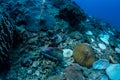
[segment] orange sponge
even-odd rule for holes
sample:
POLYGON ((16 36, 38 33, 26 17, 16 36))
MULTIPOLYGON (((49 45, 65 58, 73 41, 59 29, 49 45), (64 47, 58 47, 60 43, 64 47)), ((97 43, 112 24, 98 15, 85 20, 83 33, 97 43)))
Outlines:
POLYGON ((93 64, 94 60, 94 54, 92 48, 87 45, 83 43, 84 44, 80 44, 76 46, 75 47, 73 53, 73 57, 76 62, 81 65, 87 67, 89 67, 93 64))

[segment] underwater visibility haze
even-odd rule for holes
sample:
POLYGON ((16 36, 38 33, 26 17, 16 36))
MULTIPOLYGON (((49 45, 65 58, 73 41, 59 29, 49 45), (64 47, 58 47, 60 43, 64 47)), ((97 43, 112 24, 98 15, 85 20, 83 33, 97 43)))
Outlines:
POLYGON ((118 31, 119 26, 115 26, 120 24, 120 14, 119 10, 120 4, 119 6, 120 1, 116 0, 102 0, 74 0, 76 1, 68 0, 0 0, 0 80, 120 80, 120 31, 118 31))
POLYGON ((79 5, 83 10, 84 8, 84 11, 88 14, 92 16, 94 16, 110 23, 116 26, 113 26, 118 30, 120 30, 120 0, 72 0, 79 5))

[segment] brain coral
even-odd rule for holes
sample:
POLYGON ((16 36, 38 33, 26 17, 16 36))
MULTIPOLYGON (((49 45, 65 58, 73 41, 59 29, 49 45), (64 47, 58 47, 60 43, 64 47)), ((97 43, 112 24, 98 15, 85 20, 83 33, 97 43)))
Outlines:
POLYGON ((73 53, 74 60, 81 65, 87 67, 89 67, 93 64, 94 60, 94 54, 91 47, 90 47, 85 44, 80 44, 76 46, 75 47, 73 53))

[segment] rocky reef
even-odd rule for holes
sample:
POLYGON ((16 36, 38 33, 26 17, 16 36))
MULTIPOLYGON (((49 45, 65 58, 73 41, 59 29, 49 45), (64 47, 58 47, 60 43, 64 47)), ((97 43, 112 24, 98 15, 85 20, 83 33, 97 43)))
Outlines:
POLYGON ((76 5, 76 4, 68 2, 69 3, 67 3, 63 6, 61 6, 59 13, 57 16, 58 18, 62 19, 67 22, 68 22, 71 27, 72 28, 76 30, 80 28, 79 25, 81 22, 86 20, 86 16, 84 12, 81 8, 78 8, 80 7, 76 5))
MULTIPOLYGON (((0 61, 0 65, 1 73, 3 68, 7 71, 5 75, 0 75, 0 79, 7 80, 109 80, 115 78, 115 74, 119 74, 120 73, 112 68, 118 66, 119 71, 120 57, 120 39, 119 32, 113 29, 111 24, 103 21, 92 16, 87 15, 79 6, 70 0, 19 0, 15 1, 15 0, 4 1, 2 0, 0 4, 0 61), (9 71, 7 68, 5 67, 9 67, 9 71), (113 70, 115 71, 109 74, 113 70), (5 65, 8 63, 10 65, 5 65)), ((120 79, 118 75, 115 79, 120 79)))

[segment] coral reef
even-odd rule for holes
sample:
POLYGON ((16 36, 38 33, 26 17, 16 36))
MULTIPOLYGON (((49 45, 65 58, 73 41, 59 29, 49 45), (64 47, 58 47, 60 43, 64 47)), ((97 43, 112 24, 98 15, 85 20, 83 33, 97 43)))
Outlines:
POLYGON ((76 46, 75 47, 73 52, 73 56, 76 62, 83 66, 84 66, 88 67, 92 65, 94 61, 94 54, 91 47, 90 47, 83 43, 84 44, 79 44, 76 46))
MULTIPOLYGON (((109 24, 98 19, 94 17, 86 15, 81 8, 70 0, 17 0, 18 1, 13 0, 5 1, 1 0, 0 7, 0 67, 7 67, 6 63, 10 62, 10 68, 5 77, 1 78, 1 70, 0 73, 0 80, 56 80, 108 80, 109 76, 105 70, 106 64, 107 61, 101 61, 104 59, 110 61, 110 65, 112 63, 120 63, 120 33, 114 31, 109 24), (108 38, 103 39, 106 34, 108 38), (105 45, 105 42, 110 43, 105 45), (43 4, 42 1, 46 1, 43 4), (100 61, 94 61, 95 59, 100 61), (93 67, 90 66, 93 65, 93 67)), ((113 75, 115 74, 110 73, 113 75)))

